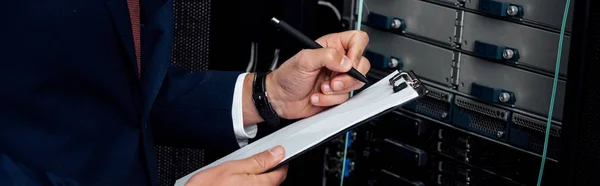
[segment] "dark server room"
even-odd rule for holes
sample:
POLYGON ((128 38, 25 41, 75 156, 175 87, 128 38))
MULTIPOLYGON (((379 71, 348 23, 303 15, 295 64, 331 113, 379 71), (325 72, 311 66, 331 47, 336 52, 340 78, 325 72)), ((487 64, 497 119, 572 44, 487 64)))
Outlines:
MULTIPOLYGON (((592 76, 599 69, 600 28, 598 24, 600 2, 581 0, 374 0, 290 1, 242 1, 234 3, 212 1, 212 15, 211 57, 218 58, 232 52, 231 42, 237 42, 235 50, 239 55, 227 55, 244 63, 210 64, 213 69, 246 69, 250 71, 265 71, 275 68, 281 62, 301 50, 301 46, 288 37, 279 33, 267 20, 276 15, 312 38, 335 32, 358 29, 368 33, 370 41, 364 54, 372 66, 367 76, 374 83, 393 71, 414 71, 428 89, 427 95, 339 134, 289 162, 289 173, 282 185, 362 185, 439 186, 598 185, 599 159, 597 115, 596 110, 600 105, 597 98, 598 92, 592 76), (213 34, 227 30, 242 33, 238 36, 213 34), (264 29, 247 29, 257 26, 264 29), (551 122, 548 121, 551 107, 551 122)), ((205 154, 218 154, 213 157, 207 155, 203 162, 207 163, 221 156, 213 150, 205 150, 205 154)), ((259 138, 273 131, 264 126, 259 133, 259 138)), ((180 0, 180 8, 193 13, 183 2, 192 2, 180 0)), ((174 176, 178 178, 188 173, 184 171, 174 176)), ((201 164, 186 171, 194 170, 201 164)))
MULTIPOLYGON (((368 33, 370 40, 364 55, 372 65, 367 77, 375 82, 394 70, 407 71, 413 70, 430 91, 427 95, 338 135, 290 162, 289 174, 283 185, 342 185, 473 186, 546 185, 598 185, 598 163, 596 114, 594 110, 598 107, 596 88, 589 77, 597 69, 599 32, 597 11, 600 3, 582 0, 374 0, 345 1, 280 1, 266 2, 258 7, 238 8, 236 16, 257 16, 253 8, 276 10, 270 13, 264 13, 257 23, 249 23, 247 18, 227 18, 236 21, 229 29, 243 29, 243 24, 262 24, 266 29, 259 31, 240 53, 248 53, 250 45, 260 47, 258 70, 266 70, 274 57, 285 60, 301 48, 283 34, 274 39, 267 21, 274 14, 313 38, 338 31, 359 29, 368 33), (548 126, 549 109, 553 101, 551 121, 548 126), (556 66, 560 46, 560 66, 556 66), (542 168, 542 156, 547 157, 542 168)), ((253 6, 263 1, 252 1, 241 7, 253 6)), ((228 8, 228 16, 233 16, 228 8)))

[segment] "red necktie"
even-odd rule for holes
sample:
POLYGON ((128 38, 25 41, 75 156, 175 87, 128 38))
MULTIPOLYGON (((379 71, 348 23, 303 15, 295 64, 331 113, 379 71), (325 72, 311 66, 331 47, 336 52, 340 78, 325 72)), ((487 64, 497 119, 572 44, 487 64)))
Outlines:
POLYGON ((138 74, 142 75, 141 74, 141 70, 140 43, 140 11, 139 0, 127 0, 130 16, 133 34, 133 38, 135 50, 137 65, 138 74))

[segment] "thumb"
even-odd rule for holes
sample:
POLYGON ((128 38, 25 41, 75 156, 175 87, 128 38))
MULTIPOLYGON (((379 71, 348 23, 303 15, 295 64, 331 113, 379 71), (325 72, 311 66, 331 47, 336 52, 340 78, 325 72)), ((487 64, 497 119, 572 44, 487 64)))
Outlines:
POLYGON ((300 69, 303 69, 307 71, 315 71, 325 67, 330 70, 336 72, 346 72, 350 70, 353 64, 351 60, 342 53, 337 50, 333 48, 319 48, 321 49, 305 50, 301 50, 300 54, 296 60, 296 63, 300 69))
POLYGON ((248 158, 240 160, 240 169, 242 173, 251 174, 259 174, 263 173, 277 165, 281 162, 285 155, 285 149, 281 146, 277 146, 273 148, 254 155, 248 158))

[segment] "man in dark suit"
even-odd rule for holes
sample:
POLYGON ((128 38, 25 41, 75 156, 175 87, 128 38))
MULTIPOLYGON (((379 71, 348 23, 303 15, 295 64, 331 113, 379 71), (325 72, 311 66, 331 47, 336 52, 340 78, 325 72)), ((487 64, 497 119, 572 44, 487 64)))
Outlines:
MULTIPOLYGON (((156 185, 156 161, 153 147, 154 143, 185 147, 213 147, 232 151, 244 145, 256 130, 255 124, 260 122, 277 123, 278 118, 296 119, 311 116, 330 106, 342 103, 348 99, 348 92, 360 88, 363 84, 344 74, 353 66, 364 74, 370 67, 369 62, 361 55, 369 39, 364 32, 352 31, 324 36, 316 41, 327 48, 315 50, 304 50, 288 60, 279 69, 267 74, 207 71, 195 73, 185 73, 169 67, 172 35, 172 0, 146 0, 141 3, 130 0, 18 0, 0 2, 0 131, 0 185, 156 185), (258 95, 266 95, 266 99, 257 99, 258 95)), ((279 146, 244 160, 229 162, 196 174, 187 184, 192 185, 278 185, 286 176, 286 167, 262 175, 282 159, 285 150, 279 146)))

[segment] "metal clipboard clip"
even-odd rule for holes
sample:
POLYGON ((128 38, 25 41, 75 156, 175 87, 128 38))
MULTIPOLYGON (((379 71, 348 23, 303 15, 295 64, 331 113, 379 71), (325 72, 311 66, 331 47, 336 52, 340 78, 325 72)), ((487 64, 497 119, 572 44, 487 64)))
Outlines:
POLYGON ((394 87, 393 88, 394 93, 398 92, 409 86, 410 86, 414 89, 420 94, 418 95, 423 95, 428 93, 427 89, 422 85, 422 83, 414 73, 413 70, 405 72, 401 72, 395 75, 389 79, 389 81, 390 85, 394 87), (399 81, 400 79, 404 79, 404 81, 399 81))

